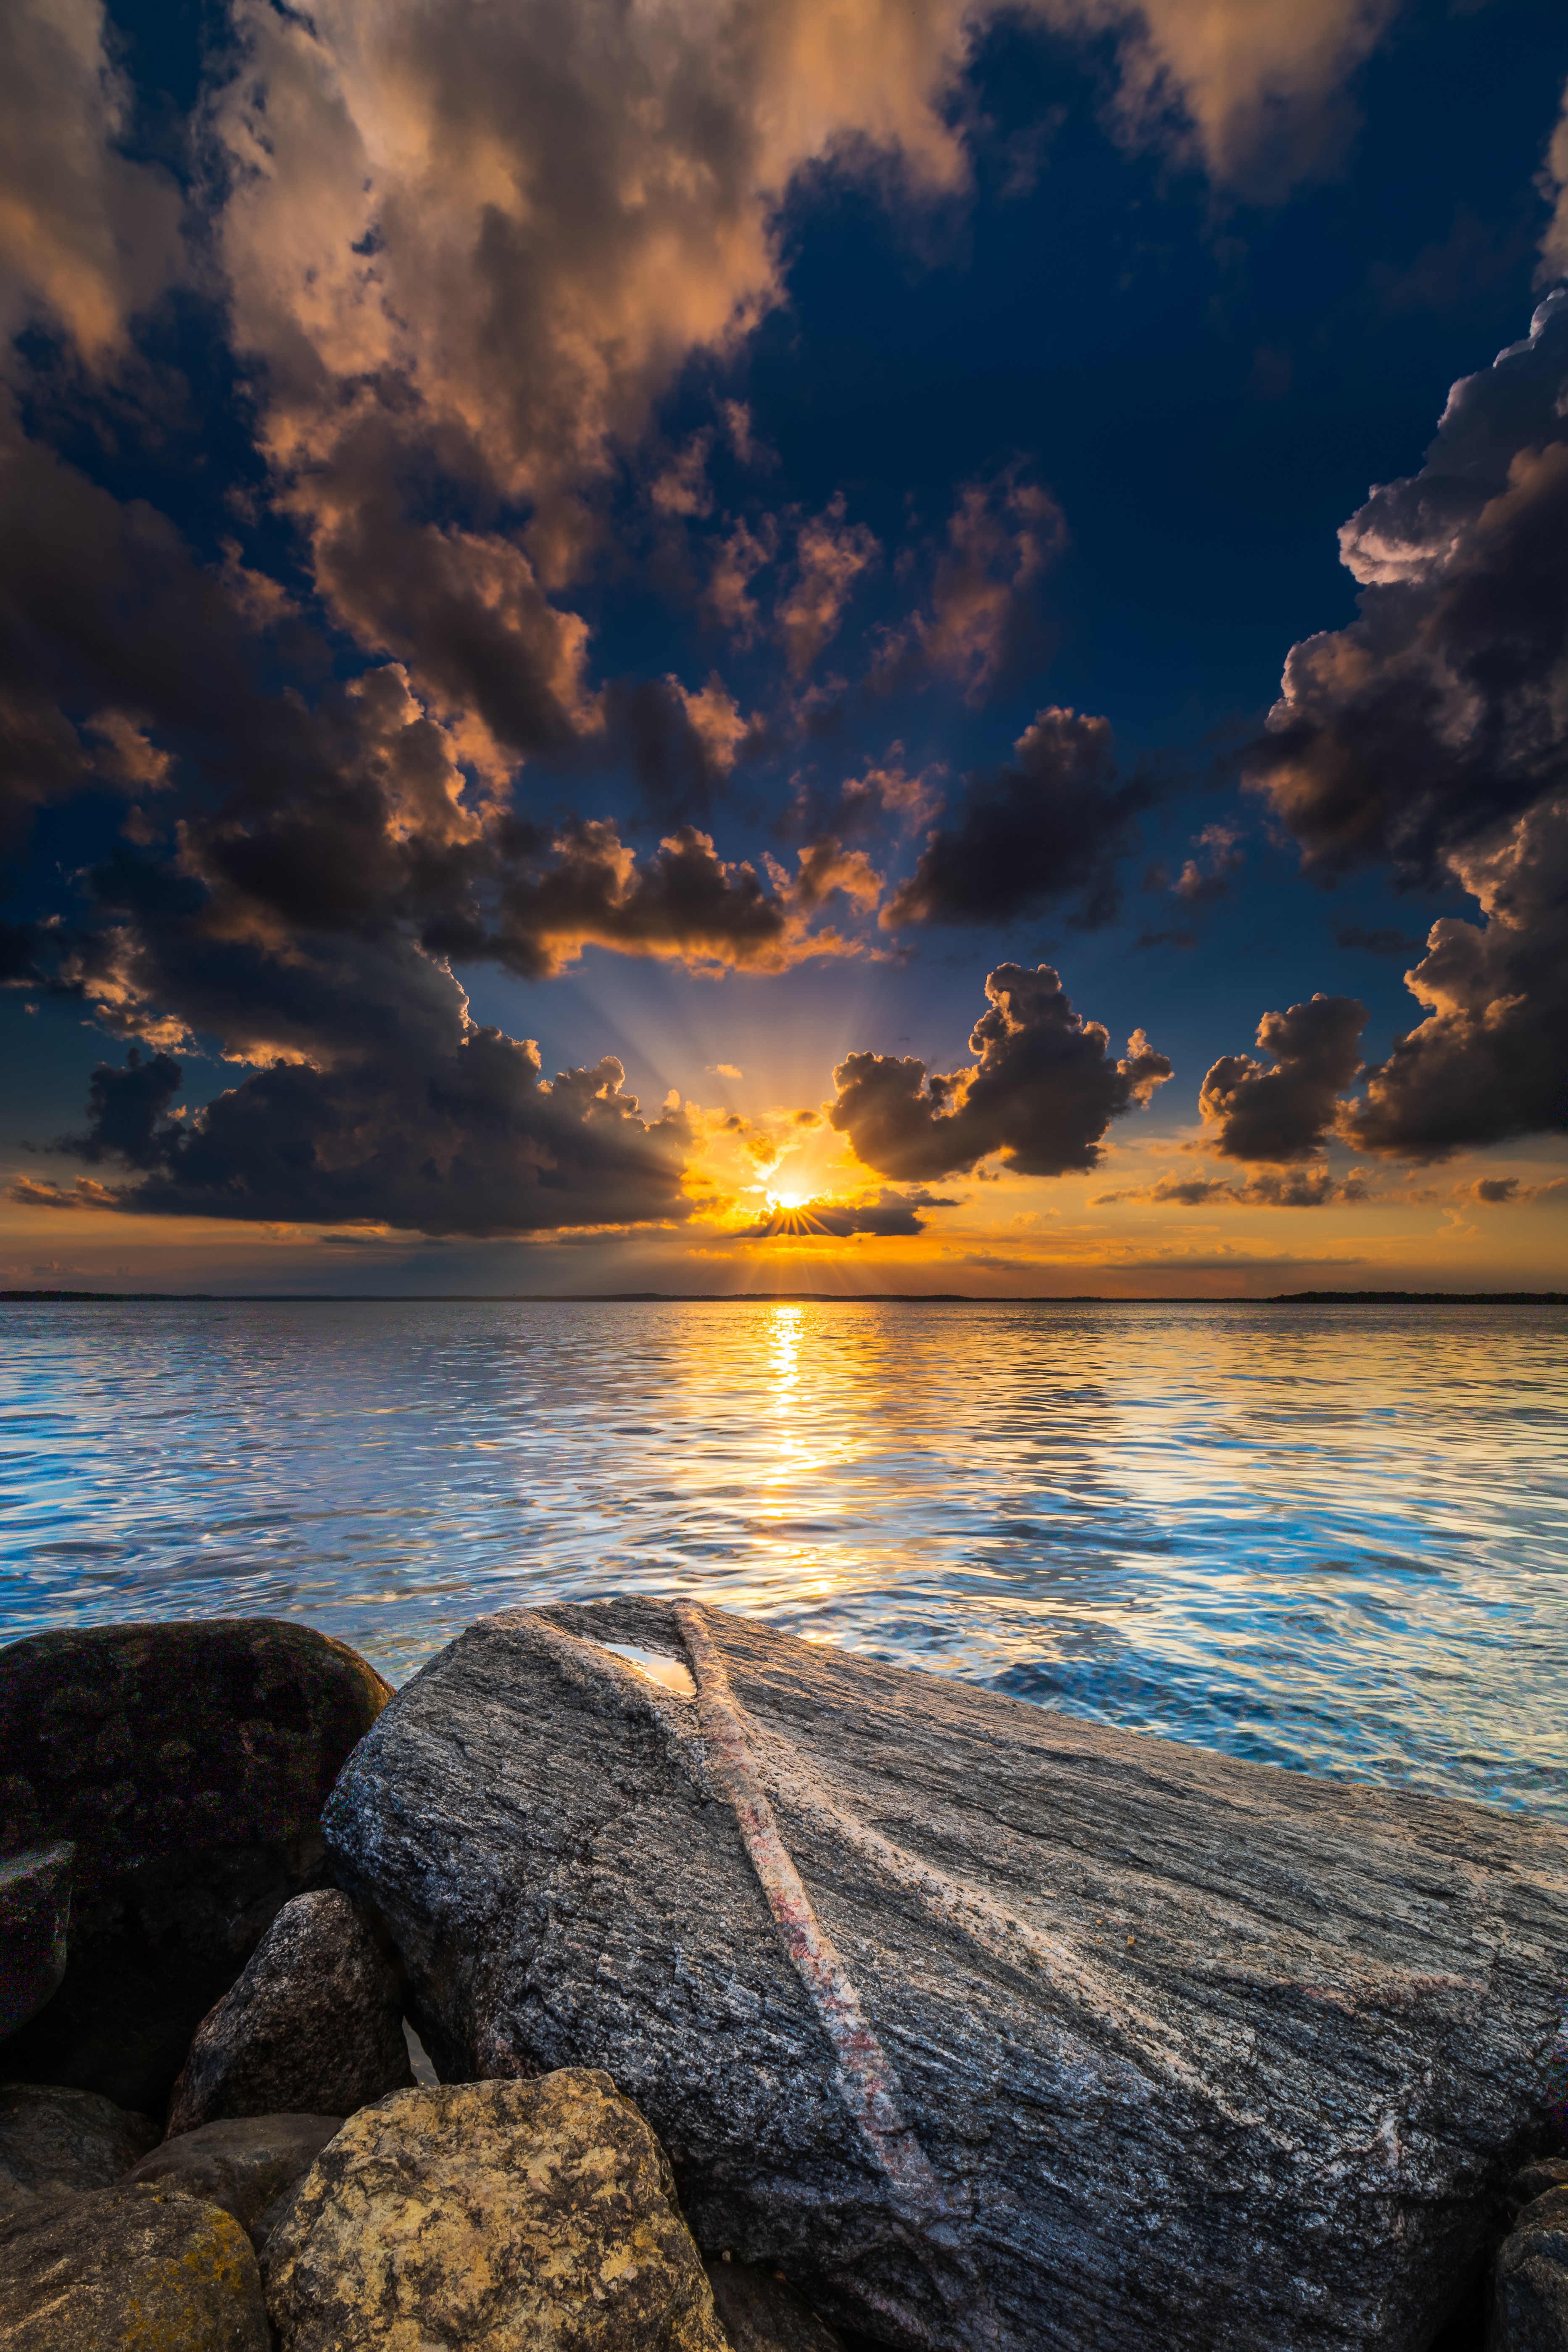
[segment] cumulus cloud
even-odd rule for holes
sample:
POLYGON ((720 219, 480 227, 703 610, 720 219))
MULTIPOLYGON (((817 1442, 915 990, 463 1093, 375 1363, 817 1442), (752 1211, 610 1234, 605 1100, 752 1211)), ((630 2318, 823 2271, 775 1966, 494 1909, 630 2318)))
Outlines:
POLYGON ((1534 1184, 1512 1177, 1477 1180, 1471 1186, 1468 1197, 1479 1205, 1493 1206, 1514 1205, 1552 1205, 1568 1204, 1568 1178, 1559 1178, 1534 1184))
POLYGON ((947 823, 931 830, 913 875, 897 889, 879 918, 883 925, 994 923, 1013 919, 1049 905, 1068 906, 1085 926, 1110 921, 1119 903, 1118 864, 1135 844, 1134 814, 1148 799, 1143 786, 1120 773, 1109 720, 1055 707, 1042 710, 1017 741, 1010 763, 968 776, 947 823))
POLYGON ((1563 1124, 1561 1074, 1568 1046, 1568 966, 1560 949, 1568 895, 1568 803, 1562 784, 1568 751, 1568 289, 1542 302, 1526 340, 1454 387, 1420 474, 1378 488, 1341 533, 1344 559, 1363 584, 1359 619, 1293 648, 1266 737, 1253 751, 1247 777, 1300 843, 1308 869, 1326 879, 1381 861, 1406 886, 1458 886, 1478 900, 1483 921, 1440 920, 1407 983, 1428 1014, 1368 1076, 1367 1098, 1345 1129, 1360 1148, 1419 1160, 1563 1124))
POLYGON ((106 14, 99 0, 10 0, 0 19, 0 212, 5 257, 0 271, 0 338, 7 338, 34 316, 65 331, 89 362, 100 363, 123 344, 130 316, 151 301, 177 274, 181 262, 179 193, 164 173, 126 159, 118 147, 129 116, 130 92, 106 50, 106 14))
POLYGON ((59 1191, 52 1205, 110 1206, 124 1213, 302 1223, 372 1223, 430 1234, 509 1234, 575 1227, 679 1222, 690 1213, 680 1182, 693 1137, 684 1112, 672 1107, 649 1122, 624 1088, 624 1068, 614 1058, 544 1079, 538 1046, 471 1022, 464 995, 448 975, 434 974, 418 993, 418 1016, 388 1022, 388 1051, 342 1052, 330 1067, 277 1060, 184 1118, 168 1117, 184 1074, 174 1056, 131 1050, 123 1066, 100 1065, 91 1076, 87 1129, 55 1147, 98 1166, 117 1162, 132 1172, 130 1181, 59 1191))
POLYGON ((1275 1058, 1269 1067, 1246 1055, 1223 1056, 1207 1071, 1200 1093, 1200 1111, 1210 1130, 1205 1146, 1223 1157, 1242 1160, 1289 1163, 1313 1158, 1341 1117, 1340 1094, 1354 1078, 1361 1065, 1360 1038, 1369 1017, 1367 1007, 1356 999, 1317 994, 1308 1003, 1263 1015, 1257 1032, 1257 1045, 1275 1058))
POLYGON ((966 1171, 997 1154, 1005 1167, 1027 1175, 1054 1175, 1093 1167, 1110 1120, 1148 1101, 1154 1088, 1172 1075, 1172 1065, 1137 1031, 1121 1059, 1112 1059, 1106 1028, 1076 1015, 1054 969, 1004 964, 984 983, 989 1004, 968 1041, 977 1063, 954 1072, 929 1076, 922 1060, 863 1052, 850 1055, 834 1071, 837 1097, 827 1117, 868 1167, 894 1179, 921 1181, 966 1171))

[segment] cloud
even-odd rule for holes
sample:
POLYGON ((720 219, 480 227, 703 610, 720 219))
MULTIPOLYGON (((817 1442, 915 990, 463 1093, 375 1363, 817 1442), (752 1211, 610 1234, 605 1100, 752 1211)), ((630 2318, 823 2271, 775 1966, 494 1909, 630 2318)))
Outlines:
POLYGON ((1568 1055, 1568 967, 1560 950, 1568 887, 1568 289, 1538 309, 1528 338, 1453 388, 1421 473, 1379 488, 1341 533, 1343 558, 1363 584, 1360 617, 1347 628, 1294 646, 1266 736, 1251 751, 1247 777, 1300 843, 1307 869, 1326 879, 1379 862, 1406 886, 1459 887, 1479 902, 1481 924, 1445 918, 1432 928, 1425 958, 1405 978, 1428 1014, 1368 1076, 1367 1097, 1345 1129, 1359 1148, 1418 1160, 1562 1126, 1561 1071, 1568 1055))
POLYGON ((1546 284, 1568 276, 1568 83, 1564 84, 1561 115, 1551 138, 1542 176, 1542 191, 1553 204, 1552 217, 1541 239, 1540 281, 1546 284))
POLYGON ((1206 867, 1200 856, 1187 858, 1171 889, 1190 907, 1212 904, 1228 894, 1231 880, 1245 864, 1245 853, 1238 847, 1239 835, 1234 827, 1217 822, 1204 828, 1196 838, 1196 848, 1207 856, 1206 867))
POLYGON ((1094 1167, 1110 1120, 1147 1101, 1155 1087, 1170 1076, 1173 1066, 1138 1031, 1129 1042, 1126 1058, 1111 1060, 1105 1027, 1075 1015, 1055 970, 1004 964, 985 981, 989 1006, 969 1039, 975 1066, 928 1078, 923 1061, 865 1052, 849 1055, 834 1072, 837 1097, 827 1116, 866 1166, 897 1180, 929 1180, 970 1170, 982 1160, 999 1153, 1005 1166, 1026 1175, 1051 1175, 1094 1167))
POLYGON ((1320 994, 1283 1013, 1267 1013, 1258 1026, 1257 1044, 1274 1057, 1273 1066, 1265 1066, 1246 1055, 1223 1056, 1209 1068, 1200 1092, 1200 1111, 1210 1131, 1205 1146, 1223 1157, 1247 1161, 1295 1162, 1313 1157, 1340 1118, 1339 1096, 1356 1076, 1361 1061, 1359 1041, 1370 1014, 1360 1000, 1320 994))
POLYGON ((883 927, 1003 922, 1050 904, 1073 906, 1078 921, 1093 926, 1111 919, 1120 899, 1116 864, 1134 845, 1133 815, 1148 797, 1139 782, 1120 779, 1109 721, 1054 707, 1042 710, 1017 741, 1011 763, 968 776, 950 821, 930 832, 913 875, 898 888, 880 917, 883 927))
POLYGON ((923 1189, 905 1193, 884 1186, 874 1202, 847 1202, 832 1198, 800 1203, 792 1207, 775 1203, 756 1223, 730 1237, 741 1240, 771 1240, 782 1238, 910 1238, 926 1231, 920 1211, 961 1205, 957 1201, 931 1194, 923 1189))
POLYGON ((961 686, 965 702, 978 707, 994 689, 1014 681, 1026 663, 1039 664, 1046 640, 1033 593, 1050 559, 1067 541, 1066 518, 1047 491, 1024 478, 1015 466, 991 483, 966 484, 947 526, 947 544, 935 567, 930 611, 915 614, 905 625, 888 633, 872 676, 883 689, 921 684, 931 672, 946 675, 961 686))
POLYGON ((132 1051, 123 1066, 100 1065, 91 1076, 87 1131, 55 1147, 100 1166, 117 1160, 134 1175, 111 1188, 93 1186, 91 1204, 134 1213, 302 1223, 372 1223, 431 1234, 510 1234, 572 1227, 680 1222, 690 1213, 680 1182, 693 1136, 683 1111, 672 1108, 646 1121, 614 1058, 543 1079, 538 1046, 471 1022, 462 992, 447 975, 433 973, 408 991, 419 1000, 416 1017, 387 1021, 391 1051, 343 1055, 330 1067, 277 1061, 183 1119, 166 1116, 183 1078, 174 1057, 132 1051))
POLYGON ((181 270, 180 197, 172 181, 157 168, 128 160, 118 144, 128 127, 131 93, 105 48, 106 16, 98 0, 9 0, 0 22, 0 187, 5 267, 0 274, 0 338, 7 340, 33 316, 66 330, 88 362, 100 364, 123 345, 130 314, 148 305, 181 270))
POLYGON ((803 523, 796 533, 795 577, 776 606, 776 617, 793 676, 803 677, 836 632, 857 582, 874 563, 880 551, 878 541, 867 527, 845 523, 846 502, 839 493, 822 515, 803 523))
POLYGON ((709 1075, 717 1075, 734 1081, 740 1081, 743 1076, 743 1071, 736 1066, 726 1063, 721 1063, 706 1066, 709 1075))
POLYGON ((1127 1202, 1188 1207, 1213 1205, 1300 1208, 1364 1201, 1369 1197, 1364 1177, 1355 1169, 1336 1179, 1325 1163, 1313 1166, 1257 1175, 1242 1185, 1222 1179, 1164 1177, 1152 1184, 1092 1196, 1090 1205, 1099 1206, 1127 1202))
POLYGON ((1121 79, 1113 112, 1124 137, 1135 142, 1163 141, 1191 161, 1201 161, 1213 178, 1264 201, 1279 200, 1294 184, 1332 170, 1358 121, 1349 90, 1354 69, 1371 52, 1397 10, 1398 0, 1044 0, 1044 14, 1082 30, 1111 29, 1118 34, 1121 79))

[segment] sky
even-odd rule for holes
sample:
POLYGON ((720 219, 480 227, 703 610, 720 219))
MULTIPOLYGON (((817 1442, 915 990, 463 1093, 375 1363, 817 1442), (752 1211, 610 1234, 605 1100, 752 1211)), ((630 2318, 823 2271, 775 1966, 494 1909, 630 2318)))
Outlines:
POLYGON ((258 1293, 931 1292, 984 1296, 1229 1297, 1307 1289, 1568 1287, 1568 18, 1555 0, 888 0, 13 1, 0 26, 0 1285, 258 1293))

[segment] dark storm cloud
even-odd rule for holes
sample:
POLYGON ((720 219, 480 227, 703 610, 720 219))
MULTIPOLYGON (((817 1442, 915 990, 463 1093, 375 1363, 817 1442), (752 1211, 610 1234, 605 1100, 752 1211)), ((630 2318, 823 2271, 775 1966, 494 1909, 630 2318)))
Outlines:
POLYGON ((879 919, 887 929, 917 924, 969 924, 1004 922, 1047 905, 1070 907, 1074 920, 1089 927, 1110 921, 1119 905, 1118 862, 1135 846, 1134 814, 1151 797, 1144 784, 1120 777, 1109 721, 1054 708, 1041 711, 1016 744, 1010 763, 967 777, 950 820, 931 831, 913 876, 898 888, 879 919))
POLYGON ((1248 777, 1300 841, 1308 870, 1326 879, 1377 861, 1408 885, 1459 887, 1478 899, 1484 921, 1440 920, 1407 983, 1428 1014, 1367 1077, 1366 1101, 1347 1117, 1345 1131, 1362 1148, 1417 1160, 1562 1126, 1568 1118, 1568 959, 1562 949, 1568 909, 1568 289, 1557 289, 1537 310, 1529 339, 1501 353, 1493 366, 1456 384, 1420 474, 1379 488, 1341 533, 1345 560, 1363 585, 1357 622, 1294 647, 1267 735, 1252 754, 1248 777))
MULTIPOLYGON (((136 1180, 94 1193, 93 1202, 130 1213, 296 1223, 371 1223, 426 1233, 494 1235, 641 1222, 678 1223, 690 1213, 679 1188, 692 1133, 679 1109, 646 1122, 614 1058, 543 1081, 537 1047, 470 1023, 454 987, 444 1034, 435 1023, 416 1041, 402 1035, 396 1056, 363 1058, 330 1069, 281 1062, 258 1071, 185 1119, 165 1118, 182 1077, 172 1056, 130 1055, 123 1067, 102 1065, 92 1074, 89 1132, 58 1145, 99 1166, 116 1160, 140 1172, 136 1180)), ((57 1205, 77 1205, 75 1194, 61 1193, 57 1205)))
POLYGON ((854 1204, 830 1200, 805 1202, 792 1208, 777 1205, 753 1225, 731 1237, 738 1240, 811 1237, 816 1235, 826 1238, 902 1238, 917 1236, 927 1230, 920 1211, 960 1205, 954 1199, 933 1195, 922 1189, 909 1193, 884 1187, 875 1202, 854 1204))
POLYGON ((1206 1073, 1200 1094, 1200 1110, 1212 1132, 1205 1140, 1219 1155, 1245 1161, 1289 1163, 1312 1158, 1339 1118, 1341 1093, 1355 1077, 1361 1063, 1359 1040, 1370 1015, 1359 1000, 1319 994, 1282 1013, 1268 1013, 1258 1025, 1257 1045, 1275 1058, 1268 1067, 1246 1055, 1222 1056, 1206 1073))
POLYGON ((1075 1014, 1054 970, 1006 964, 995 969, 984 983, 990 1004, 971 1035, 975 1066, 929 1078, 922 1060, 866 1053, 851 1054, 834 1072, 837 1097, 828 1117, 867 1166, 895 1179, 927 1180, 969 1170, 994 1154, 1020 1174, 1055 1175, 1095 1166, 1109 1122, 1148 1098, 1172 1071, 1172 1064, 1136 1032, 1121 1061, 1110 1058, 1107 1030, 1075 1014))

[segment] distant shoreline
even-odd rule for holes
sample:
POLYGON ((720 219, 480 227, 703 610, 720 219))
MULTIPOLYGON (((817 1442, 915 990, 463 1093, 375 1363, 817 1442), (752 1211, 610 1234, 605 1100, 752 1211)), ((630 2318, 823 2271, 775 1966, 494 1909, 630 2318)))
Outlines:
POLYGON ((271 1293, 207 1294, 15 1289, 0 1291, 0 1304, 68 1303, 279 1304, 439 1304, 590 1303, 741 1305, 807 1303, 848 1306, 867 1304, 968 1304, 986 1306, 1040 1304, 1257 1306, 1272 1305, 1406 1305, 1568 1306, 1568 1292, 1472 1292, 1385 1290, 1308 1291, 1272 1295, 1111 1296, 1098 1294, 1024 1294, 995 1296, 941 1293, 856 1293, 798 1291, 725 1293, 597 1292, 594 1293, 371 1294, 271 1293))

